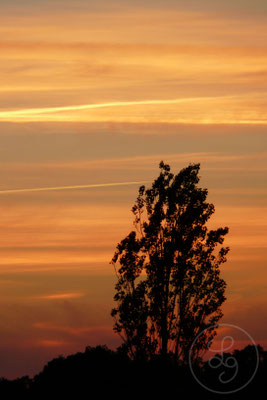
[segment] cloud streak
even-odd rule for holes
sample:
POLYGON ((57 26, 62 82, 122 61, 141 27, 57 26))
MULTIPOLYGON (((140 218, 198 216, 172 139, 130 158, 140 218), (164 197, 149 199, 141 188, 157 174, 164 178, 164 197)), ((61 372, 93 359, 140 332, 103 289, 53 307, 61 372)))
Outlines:
POLYGON ((81 292, 72 292, 68 293, 59 293, 47 295, 40 296, 36 297, 39 299, 50 300, 71 299, 76 298, 83 297, 85 294, 81 292))

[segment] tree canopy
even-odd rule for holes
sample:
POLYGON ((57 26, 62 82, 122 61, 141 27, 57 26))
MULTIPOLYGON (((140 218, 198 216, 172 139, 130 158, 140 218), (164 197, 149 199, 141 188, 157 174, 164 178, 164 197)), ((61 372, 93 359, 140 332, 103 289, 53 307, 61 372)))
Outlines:
POLYGON ((209 190, 198 187, 200 164, 191 164, 175 175, 171 173, 170 166, 161 161, 159 165, 161 172, 150 188, 140 187, 137 199, 132 209, 135 229, 117 245, 117 249, 112 260, 117 276, 115 300, 116 304, 111 313, 115 320, 114 329, 121 337, 123 341, 122 348, 133 358, 143 358, 150 359, 157 354, 163 357, 171 356, 186 363, 190 347, 196 336, 207 327, 211 327, 194 348, 193 356, 197 358, 199 351, 206 348, 216 333, 216 324, 222 316, 221 306, 225 299, 226 282, 220 277, 220 265, 225 262, 229 248, 222 245, 229 228, 208 229, 207 223, 215 210, 214 205, 206 201, 209 190))

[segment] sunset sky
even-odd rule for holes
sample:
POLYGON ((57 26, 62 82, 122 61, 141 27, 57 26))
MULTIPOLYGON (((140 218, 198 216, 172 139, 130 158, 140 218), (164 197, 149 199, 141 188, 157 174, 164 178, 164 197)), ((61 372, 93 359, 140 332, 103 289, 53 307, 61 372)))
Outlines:
POLYGON ((113 349, 121 342, 112 329, 113 322, 110 316, 115 282, 113 267, 109 264, 118 242, 133 229, 131 209, 141 182, 152 182, 159 174, 158 165, 161 159, 170 164, 174 174, 190 163, 200 163, 200 186, 209 188, 208 200, 214 204, 216 210, 210 222, 211 227, 230 226, 225 244, 231 248, 227 263, 222 266, 222 275, 227 283, 223 322, 237 325, 244 329, 259 343, 267 347, 266 303, 267 275, 266 257, 267 243, 267 0, 96 0, 1 0, 0 9, 0 251, 0 375, 10 378, 38 373, 45 363, 56 356, 81 351, 88 345, 106 344, 113 349))

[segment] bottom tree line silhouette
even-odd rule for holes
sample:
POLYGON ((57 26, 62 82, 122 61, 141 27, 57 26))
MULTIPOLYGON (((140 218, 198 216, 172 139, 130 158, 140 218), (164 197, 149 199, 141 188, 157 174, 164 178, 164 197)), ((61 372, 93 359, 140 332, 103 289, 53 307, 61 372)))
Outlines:
POLYGON ((216 367, 209 360, 205 361, 199 356, 208 349, 216 334, 218 323, 222 316, 222 305, 226 299, 225 294, 226 284, 220 275, 220 267, 225 261, 230 247, 223 247, 224 237, 228 232, 228 227, 209 230, 207 224, 215 209, 213 204, 207 202, 208 189, 198 188, 200 164, 191 164, 175 175, 170 170, 170 166, 161 162, 159 175, 150 188, 140 187, 137 199, 132 209, 135 229, 118 244, 112 261, 117 277, 114 300, 116 305, 110 313, 114 319, 114 329, 122 338, 122 345, 115 351, 103 346, 87 347, 84 352, 65 357, 61 356, 50 361, 41 372, 32 378, 27 376, 11 381, 4 378, 0 379, 0 395, 4 398, 24 395, 28 398, 51 398, 67 395, 78 399, 91 396, 112 395, 120 398, 157 396, 160 392, 165 396, 176 395, 182 398, 195 395, 209 399, 220 398, 227 392, 227 399, 239 399, 245 394, 252 395, 264 389, 267 369, 267 352, 260 346, 249 345, 240 350, 215 355, 213 362, 217 362, 216 367), (206 332, 196 343, 195 339, 201 332, 206 332))
MULTIPOLYGON (((42 372, 31 378, 27 376, 11 381, 3 378, 0 381, 0 398, 7 399, 14 396, 25 396, 26 399, 59 398, 66 396, 78 399, 112 395, 118 398, 122 398, 156 396, 163 392, 164 397, 171 395, 176 395, 180 398, 187 398, 191 396, 208 399, 221 399, 224 395, 210 392, 199 384, 193 376, 188 366, 182 365, 172 360, 163 359, 160 357, 148 360, 134 360, 119 350, 113 351, 104 346, 88 347, 83 352, 65 357, 60 356, 51 361, 44 367, 42 372)), ((253 396, 263 392, 266 387, 267 361, 267 353, 262 347, 258 346, 259 362, 257 372, 252 381, 243 389, 232 394, 227 394, 227 399, 243 399, 244 395, 253 396)), ((254 352, 253 346, 248 346, 241 350, 236 350, 230 355, 236 358, 239 367, 238 377, 227 389, 239 389, 239 385, 246 381, 251 363, 251 356, 254 352)), ((199 364, 198 376, 206 387, 214 387, 214 381, 217 380, 216 388, 218 392, 225 393, 226 385, 218 380, 219 374, 225 372, 211 369, 207 361, 199 364)), ((223 354, 218 356, 227 358, 230 354, 223 354)))

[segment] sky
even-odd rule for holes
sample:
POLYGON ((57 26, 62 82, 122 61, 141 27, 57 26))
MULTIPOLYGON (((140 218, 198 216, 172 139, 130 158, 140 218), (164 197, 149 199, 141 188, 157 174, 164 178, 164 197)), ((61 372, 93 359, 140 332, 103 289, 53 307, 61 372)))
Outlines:
POLYGON ((158 165, 161 160, 169 164, 174 174, 191 163, 200 163, 200 186, 209 188, 208 200, 215 205, 215 212, 210 222, 211 227, 229 226, 225 244, 231 248, 227 263, 222 266, 222 275, 227 283, 223 322, 239 326, 247 331, 257 343, 267 346, 266 310, 267 168, 266 132, 267 128, 267 1, 231 0, 99 1, 53 0, 2 0, 0 7, 0 255, 0 376, 11 378, 38 373, 47 361, 61 354, 67 355, 101 343, 115 349, 121 341, 112 330, 113 323, 110 313, 113 303, 115 276, 110 262, 118 242, 133 229, 133 217, 130 211, 142 181, 149 186, 159 173, 158 165))

